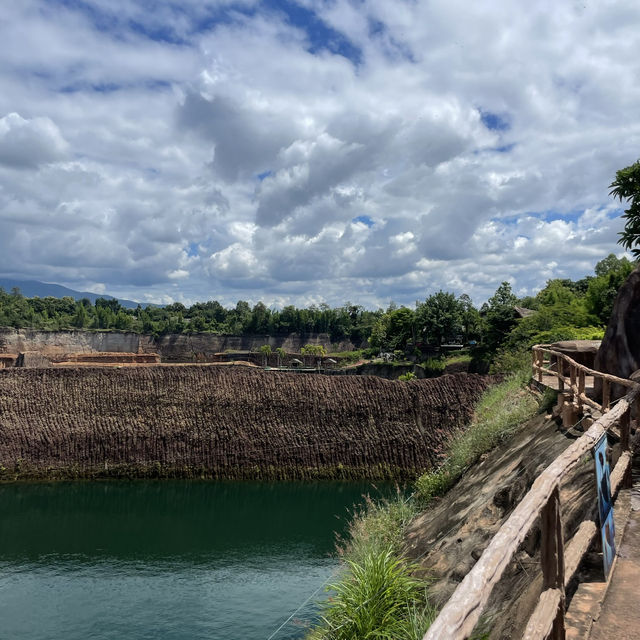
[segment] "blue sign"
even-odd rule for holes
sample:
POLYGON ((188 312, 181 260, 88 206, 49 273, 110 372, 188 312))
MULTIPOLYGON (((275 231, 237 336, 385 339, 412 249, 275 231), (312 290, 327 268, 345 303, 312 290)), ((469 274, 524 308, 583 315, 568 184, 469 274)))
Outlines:
POLYGON ((605 522, 601 529, 603 558, 603 563, 605 579, 607 580, 615 557, 615 530, 613 512, 613 508, 609 513, 605 522))
POLYGON ((598 498, 598 507, 601 531, 603 555, 603 562, 605 578, 607 580, 615 555, 615 533, 611 492, 610 485, 610 477, 609 466, 607 456, 607 437, 605 433, 600 440, 596 443, 594 450, 596 473, 596 479, 598 498))

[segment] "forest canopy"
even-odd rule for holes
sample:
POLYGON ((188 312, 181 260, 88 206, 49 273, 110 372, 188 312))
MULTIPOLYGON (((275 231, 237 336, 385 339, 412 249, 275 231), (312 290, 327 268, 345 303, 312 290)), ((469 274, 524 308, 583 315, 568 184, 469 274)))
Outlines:
POLYGON ((422 349, 426 345, 437 347, 447 343, 473 345, 493 354, 504 348, 511 350, 536 343, 565 339, 600 337, 609 318, 618 289, 636 265, 625 257, 619 258, 611 254, 596 264, 594 274, 578 280, 552 279, 537 295, 517 298, 508 282, 503 282, 490 299, 479 308, 474 306, 469 296, 439 291, 416 303, 414 308, 392 304, 386 309, 370 310, 349 302, 338 308, 323 304, 300 308, 290 305, 280 309, 273 309, 260 302, 252 306, 241 300, 232 308, 226 308, 217 301, 199 302, 188 307, 180 303, 159 307, 124 308, 117 300, 100 298, 93 304, 87 299, 77 301, 72 298, 24 298, 17 288, 8 293, 0 289, 0 326, 49 330, 73 329, 130 331, 155 335, 201 332, 229 335, 271 335, 327 333, 333 342, 349 340, 358 347, 365 346, 380 352, 410 352, 422 349), (521 319, 518 309, 526 311, 521 319))

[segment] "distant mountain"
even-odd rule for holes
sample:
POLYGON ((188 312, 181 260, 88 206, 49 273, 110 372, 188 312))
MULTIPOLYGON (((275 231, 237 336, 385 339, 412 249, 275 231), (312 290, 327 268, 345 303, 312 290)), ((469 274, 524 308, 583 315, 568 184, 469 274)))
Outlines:
MULTIPOLYGON (((28 280, 23 281, 5 278, 0 278, 0 285, 6 292, 10 292, 14 287, 18 287, 23 296, 28 297, 53 297, 58 298, 67 297, 71 297, 77 300, 88 298, 93 304, 97 298, 103 298, 108 300, 115 299, 113 296, 88 292, 80 292, 60 285, 28 280)), ((136 308, 139 303, 134 301, 117 298, 121 305, 127 308, 136 308)), ((144 307, 149 305, 140 303, 144 307)))

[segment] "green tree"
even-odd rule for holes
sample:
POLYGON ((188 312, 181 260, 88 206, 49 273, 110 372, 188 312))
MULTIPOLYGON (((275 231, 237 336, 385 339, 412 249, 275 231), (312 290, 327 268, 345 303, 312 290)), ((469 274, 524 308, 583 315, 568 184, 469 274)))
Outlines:
POLYGON ((133 318, 123 310, 121 310, 116 314, 114 325, 117 330, 127 331, 131 329, 133 321, 133 318))
POLYGON ((263 362, 264 366, 267 366, 269 357, 271 356, 272 352, 271 346, 269 344, 265 344, 260 347, 259 350, 263 355, 263 362))
POLYGON ((405 307, 401 307, 390 312, 387 327, 387 333, 388 349, 393 351, 398 350, 404 351, 407 347, 407 344, 411 341, 415 342, 415 313, 410 309, 405 307))
POLYGON ((280 367, 282 362, 286 355, 286 354, 285 350, 281 347, 279 347, 275 349, 275 350, 277 358, 277 366, 280 367))
POLYGON ((624 229, 620 234, 619 243, 632 252, 636 258, 640 257, 640 250, 637 246, 640 242, 640 159, 631 165, 616 172, 616 179, 610 184, 610 194, 621 201, 626 201, 629 206, 622 217, 626 220, 624 229))
POLYGON ((618 259, 613 253, 597 263, 595 269, 596 277, 590 279, 585 298, 586 308, 591 314, 595 315, 602 324, 608 323, 618 291, 628 276, 636 266, 625 257, 618 259))
POLYGON ((426 299, 418 308, 416 313, 422 334, 428 342, 439 346, 448 341, 454 340, 461 331, 462 310, 461 305, 453 293, 448 293, 441 290, 426 299))
POLYGON ((387 347, 387 333, 389 321, 389 314, 383 314, 375 321, 371 330, 371 333, 368 339, 370 347, 379 351, 384 351, 387 347))
POLYGON ((301 347, 301 354, 304 355, 317 356, 321 356, 321 357, 326 355, 326 348, 322 345, 318 345, 308 344, 301 347))
POLYGON ((486 334, 485 343, 489 351, 494 351, 500 346, 516 323, 516 320, 514 307, 517 302, 517 297, 513 294, 510 283, 504 281, 498 288, 495 293, 489 300, 484 308, 485 316, 486 334))
POLYGON ((474 306, 470 297, 466 294, 462 294, 458 299, 460 311, 460 320, 465 344, 468 344, 470 340, 479 340, 481 336, 482 322, 479 312, 474 306))
POLYGON ((74 327, 79 328, 83 328, 87 326, 89 317, 88 316, 87 310, 84 304, 78 303, 76 306, 76 311, 72 323, 74 327))

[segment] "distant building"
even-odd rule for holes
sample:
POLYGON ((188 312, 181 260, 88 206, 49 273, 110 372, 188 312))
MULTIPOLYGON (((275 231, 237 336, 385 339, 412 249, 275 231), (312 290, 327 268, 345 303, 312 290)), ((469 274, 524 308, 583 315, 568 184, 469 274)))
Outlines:
POLYGON ((516 306, 514 306, 515 314, 516 312, 517 317, 522 318, 530 317, 536 313, 536 310, 533 310, 522 307, 516 306))

